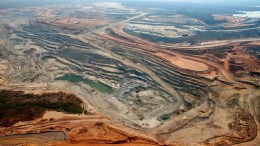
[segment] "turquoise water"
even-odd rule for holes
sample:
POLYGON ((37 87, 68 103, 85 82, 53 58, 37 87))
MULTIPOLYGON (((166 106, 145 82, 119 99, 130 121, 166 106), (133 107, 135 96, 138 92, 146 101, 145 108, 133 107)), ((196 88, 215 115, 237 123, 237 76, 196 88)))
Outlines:
POLYGON ((170 116, 166 114, 167 115, 162 115, 160 118, 161 120, 166 121, 170 119, 171 117, 170 116))
POLYGON ((114 92, 113 88, 107 85, 100 82, 94 82, 90 80, 86 79, 81 76, 73 74, 66 74, 63 76, 55 79, 58 80, 64 80, 72 82, 81 82, 86 84, 98 90, 103 93, 107 93, 110 94, 114 92))

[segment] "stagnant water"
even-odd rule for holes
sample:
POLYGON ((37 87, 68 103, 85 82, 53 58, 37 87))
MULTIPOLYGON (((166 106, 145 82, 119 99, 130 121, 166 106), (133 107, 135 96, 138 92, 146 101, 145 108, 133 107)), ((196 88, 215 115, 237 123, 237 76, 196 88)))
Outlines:
POLYGON ((72 82, 81 82, 86 84, 98 90, 103 93, 107 93, 110 94, 114 92, 113 88, 107 85, 100 82, 95 82, 82 77, 82 76, 77 75, 73 74, 66 74, 63 76, 55 79, 58 80, 64 80, 72 82))

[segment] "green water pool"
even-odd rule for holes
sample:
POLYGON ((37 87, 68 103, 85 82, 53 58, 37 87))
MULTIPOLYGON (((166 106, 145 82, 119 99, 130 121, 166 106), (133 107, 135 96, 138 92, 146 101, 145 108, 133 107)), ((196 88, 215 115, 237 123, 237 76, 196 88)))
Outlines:
POLYGON ((56 80, 64 80, 72 82, 81 82, 86 84, 98 90, 103 93, 107 93, 110 94, 114 92, 113 88, 107 85, 100 82, 95 82, 82 77, 82 76, 77 75, 73 74, 65 74, 64 76, 56 78, 56 80))

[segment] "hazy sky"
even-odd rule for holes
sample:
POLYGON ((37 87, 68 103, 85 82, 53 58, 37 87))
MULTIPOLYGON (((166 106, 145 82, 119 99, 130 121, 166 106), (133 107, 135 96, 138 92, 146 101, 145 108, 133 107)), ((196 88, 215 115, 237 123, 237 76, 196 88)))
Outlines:
MULTIPOLYGON (((128 1, 148 1, 146 2, 153 1, 171 1, 175 2, 190 3, 206 4, 210 4, 227 5, 238 5, 242 6, 240 5, 248 6, 248 5, 252 6, 256 5, 254 6, 259 6, 260 4, 260 0, 127 0, 128 1)), ((120 0, 116 0, 118 1, 120 2, 120 0)), ((121 1, 125 1, 125 0, 121 0, 121 1)))
MULTIPOLYGON (((170 1, 185 2, 200 3, 260 3, 260 0, 139 0, 140 1, 170 1)), ((137 0, 133 0, 133 1, 137 1, 137 0)), ((127 0, 130 1, 132 0, 127 0)), ((121 0, 123 1, 125 0, 121 0)))
POLYGON ((161 2, 165 1, 169 2, 170 1, 175 2, 188 3, 207 4, 219 5, 230 6, 237 6, 235 5, 244 6, 260 6, 260 0, 0 0, 0 8, 3 7, 13 7, 28 6, 32 6, 54 4, 64 4, 68 3, 73 4, 77 4, 93 2, 107 2, 105 1, 112 2, 123 2, 121 3, 128 2, 142 2, 142 3, 146 2, 148 3, 152 1, 156 1, 161 2))

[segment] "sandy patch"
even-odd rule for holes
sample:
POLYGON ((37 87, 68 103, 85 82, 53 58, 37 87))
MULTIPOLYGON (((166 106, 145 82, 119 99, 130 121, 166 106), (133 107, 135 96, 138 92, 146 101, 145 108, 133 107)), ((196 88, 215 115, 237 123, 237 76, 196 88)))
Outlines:
POLYGON ((215 71, 210 72, 209 74, 205 74, 203 75, 204 77, 209 79, 212 80, 216 78, 217 76, 217 72, 215 71))
POLYGON ((178 56, 174 56, 167 54, 158 52, 158 53, 155 54, 155 55, 164 59, 168 61, 172 64, 181 68, 186 69, 192 70, 195 71, 204 71, 208 70, 208 66, 206 64, 195 61, 188 59, 178 56))
MULTIPOLYGON (((61 118, 67 115, 69 115, 62 112, 52 111, 46 111, 42 118, 43 119, 56 119, 61 118)), ((72 113, 71 115, 73 115, 72 113)))
POLYGON ((96 26, 103 25, 104 25, 108 23, 108 20, 93 19, 89 19, 73 18, 63 18, 65 19, 60 19, 54 20, 55 25, 56 24, 63 24, 61 25, 69 24, 77 24, 92 25, 96 26))
POLYGON ((248 44, 250 45, 260 45, 260 41, 255 41, 250 43, 248 44))
POLYGON ((185 128, 170 134, 169 138, 166 141, 166 143, 171 143, 175 142, 180 143, 185 143, 194 144, 202 142, 208 139, 209 138, 221 135, 225 135, 229 133, 229 131, 228 124, 232 122, 232 116, 226 111, 222 109, 217 108, 215 113, 212 115, 213 119, 206 120, 198 123, 191 127, 185 128))
POLYGON ((247 19, 242 17, 238 17, 227 15, 213 15, 214 19, 217 20, 225 20, 229 22, 230 23, 238 23, 246 20, 247 19))
POLYGON ((229 28, 242 27, 251 26, 255 24, 227 24, 229 25, 225 25, 224 28, 229 28))
POLYGON ((0 73, 2 73, 3 74, 8 67, 6 65, 2 64, 0 64, 0 73))
POLYGON ((5 80, 3 78, 2 80, 0 76, 0 85, 1 85, 5 83, 5 80))

